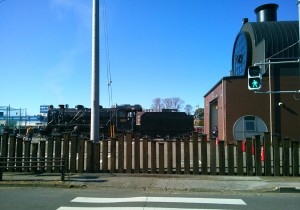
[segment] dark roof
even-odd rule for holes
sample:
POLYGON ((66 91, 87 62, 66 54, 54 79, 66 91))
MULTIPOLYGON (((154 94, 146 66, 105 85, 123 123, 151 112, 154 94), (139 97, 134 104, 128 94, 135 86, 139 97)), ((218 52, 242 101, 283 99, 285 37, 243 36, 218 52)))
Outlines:
POLYGON ((255 40, 255 46, 257 46, 261 41, 265 40, 266 44, 266 58, 273 56, 273 58, 284 58, 299 57, 299 44, 293 45, 299 41, 299 21, 270 21, 268 22, 248 22, 242 27, 241 31, 246 31, 251 35, 251 40, 255 40), (281 51, 281 53, 277 53, 281 51), (275 56, 273 55, 278 54, 275 56))

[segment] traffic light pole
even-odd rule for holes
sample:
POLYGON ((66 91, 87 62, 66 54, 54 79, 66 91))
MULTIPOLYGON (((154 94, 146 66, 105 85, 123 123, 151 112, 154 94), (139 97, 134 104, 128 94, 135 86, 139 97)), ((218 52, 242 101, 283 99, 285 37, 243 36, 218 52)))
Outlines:
MULTIPOLYGON (((271 65, 279 64, 294 63, 300 63, 300 59, 297 60, 287 61, 269 62, 271 61, 266 62, 254 63, 254 66, 269 65, 269 91, 254 91, 254 93, 261 94, 269 94, 270 98, 270 131, 271 135, 273 132, 273 125, 272 108, 272 94, 276 94, 291 93, 295 94, 300 93, 300 90, 286 91, 272 91, 271 88, 271 65)), ((271 136, 271 143, 273 140, 273 136, 272 134, 271 136)))
POLYGON ((294 93, 295 94, 300 93, 300 90, 296 90, 294 91, 254 91, 254 93, 265 94, 271 94, 269 93, 273 94, 277 94, 288 93, 294 93))
POLYGON ((254 63, 254 66, 265 65, 267 65, 272 64, 270 65, 274 64, 278 64, 293 63, 300 63, 300 59, 296 59, 298 60, 288 61, 284 61, 272 62, 268 61, 270 62, 266 62, 254 63))
MULTIPOLYGON (((300 93, 300 90, 284 91, 271 91, 271 85, 269 84, 270 88, 269 86, 269 91, 254 91, 255 93, 266 94, 273 94, 290 93, 294 93, 292 94, 300 93)), ((254 63, 254 66, 267 65, 283 64, 290 63, 300 63, 300 59, 296 59, 298 60, 289 61, 285 61, 271 62, 270 61, 266 62, 254 63)), ((271 68, 269 68, 269 77, 271 76, 270 72, 271 68)))

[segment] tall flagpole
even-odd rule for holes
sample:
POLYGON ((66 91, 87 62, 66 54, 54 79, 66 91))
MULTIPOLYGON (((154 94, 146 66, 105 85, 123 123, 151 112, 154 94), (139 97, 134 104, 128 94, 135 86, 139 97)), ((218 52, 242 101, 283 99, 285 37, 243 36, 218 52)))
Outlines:
POLYGON ((99 0, 93 0, 93 4, 92 25, 92 68, 91 89, 91 119, 90 140, 91 140, 95 143, 99 142, 99 127, 100 129, 99 122, 99 74, 100 68, 99 61, 99 0))

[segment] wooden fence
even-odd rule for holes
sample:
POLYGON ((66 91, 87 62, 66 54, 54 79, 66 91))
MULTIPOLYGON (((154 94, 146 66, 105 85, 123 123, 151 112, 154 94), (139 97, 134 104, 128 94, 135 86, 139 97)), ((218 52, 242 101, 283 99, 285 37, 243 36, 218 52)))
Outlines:
MULTIPOLYGON (((206 135, 199 135, 195 133, 191 136, 180 138, 164 140, 155 139, 141 138, 136 134, 127 133, 125 136, 121 135, 116 138, 107 139, 97 143, 66 133, 62 135, 54 135, 45 140, 39 140, 38 143, 31 143, 15 136, 4 133, 0 138, 0 147, 1 157, 8 157, 11 161, 14 157, 18 158, 21 157, 33 160, 37 158, 65 158, 66 173, 101 172, 123 173, 181 174, 212 175, 237 175, 260 176, 299 176, 299 141, 291 140, 287 138, 281 139, 274 135, 271 143, 270 133, 266 133, 262 136, 255 136, 244 141, 239 141, 234 144, 227 144, 223 141, 218 141, 214 138, 208 140, 206 135)), ((49 172, 60 172, 48 165, 43 164, 39 166, 39 170, 49 172)), ((24 167, 24 169, 7 167, 7 171, 31 171, 30 167, 24 167)), ((15 164, 10 162, 10 165, 15 164)))

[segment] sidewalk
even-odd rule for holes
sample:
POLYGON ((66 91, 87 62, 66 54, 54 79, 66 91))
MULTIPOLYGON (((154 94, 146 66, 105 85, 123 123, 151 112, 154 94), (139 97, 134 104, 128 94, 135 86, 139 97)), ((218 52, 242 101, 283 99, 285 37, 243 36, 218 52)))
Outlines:
POLYGON ((73 174, 66 174, 64 183, 60 181, 60 174, 46 173, 42 174, 16 173, 5 172, 3 175, 3 181, 0 182, 0 188, 6 186, 28 186, 51 187, 78 188, 103 189, 125 190, 152 191, 175 191, 198 192, 265 192, 300 192, 300 177, 272 177, 240 176, 218 176, 196 175, 181 175, 137 174, 123 174, 95 173, 73 174))

